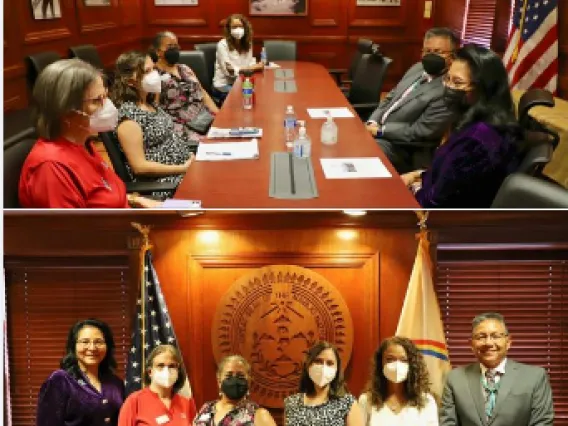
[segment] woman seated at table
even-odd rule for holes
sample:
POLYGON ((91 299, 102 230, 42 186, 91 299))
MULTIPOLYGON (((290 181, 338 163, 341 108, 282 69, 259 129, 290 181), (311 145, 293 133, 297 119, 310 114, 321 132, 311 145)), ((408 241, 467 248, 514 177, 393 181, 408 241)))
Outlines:
POLYGON ((124 183, 104 161, 92 143, 98 132, 112 131, 116 128, 118 113, 112 101, 108 98, 100 73, 91 65, 78 59, 67 59, 54 62, 44 69, 35 83, 33 93, 36 116, 36 128, 39 138, 28 155, 21 170, 19 184, 19 200, 22 207, 29 208, 124 208, 130 205, 138 207, 159 207, 159 202, 127 193, 124 183))
POLYGON ((66 346, 66 354, 60 362, 60 369, 53 372, 40 388, 37 405, 37 426, 86 425, 101 426, 105 425, 116 426, 120 408, 124 400, 124 385, 122 380, 113 373, 117 365, 114 356, 115 346, 111 330, 107 324, 95 319, 88 319, 75 323, 69 331, 66 346))
POLYGON ((251 70, 252 72, 263 69, 264 65, 261 63, 256 64, 252 51, 253 41, 253 33, 251 24, 243 15, 237 14, 233 14, 226 19, 223 32, 224 38, 219 41, 217 47, 213 88, 215 97, 224 100, 230 90, 240 71, 251 70))
POLYGON ((218 365, 217 376, 217 383, 219 387, 219 399, 214 401, 206 402, 201 408, 194 421, 194 426, 243 426, 247 425, 264 426, 276 426, 275 421, 267 410, 248 398, 251 368, 249 363, 240 355, 231 355, 222 359, 218 365))
POLYGON ((132 426, 162 424, 174 426, 191 426, 195 416, 196 410, 193 398, 187 398, 178 393, 183 387, 186 381, 186 374, 182 364, 182 359, 177 349, 171 345, 158 345, 151 352, 146 362, 146 367, 142 377, 147 387, 131 394, 126 400, 120 411, 118 426, 132 426))
POLYGON ((152 180, 179 183, 193 160, 192 146, 198 142, 185 140, 175 131, 172 117, 156 105, 156 98, 161 94, 161 80, 151 58, 140 52, 132 51, 120 55, 116 64, 116 74, 111 96, 113 100, 119 108, 118 112, 119 124, 116 131, 120 145, 126 157, 129 170, 135 180, 152 180))
POLYGON ((189 66, 179 63, 180 49, 176 35, 171 32, 167 31, 158 33, 154 38, 152 45, 152 50, 157 60, 155 65, 161 77, 162 89, 159 99, 160 105, 173 119, 175 128, 184 138, 198 141, 200 137, 196 130, 195 120, 207 120, 212 121, 213 117, 219 110, 209 95, 203 88, 196 76, 189 66))
POLYGON ((506 176, 514 171, 518 164, 518 145, 521 135, 514 111, 514 106, 509 88, 508 77, 501 59, 492 50, 471 44, 458 50, 455 58, 445 78, 445 100, 449 108, 453 109, 458 115, 447 142, 440 146, 435 153, 431 167, 425 171, 420 170, 401 175, 405 184, 414 189, 416 198, 422 207, 463 208, 488 208, 506 176))

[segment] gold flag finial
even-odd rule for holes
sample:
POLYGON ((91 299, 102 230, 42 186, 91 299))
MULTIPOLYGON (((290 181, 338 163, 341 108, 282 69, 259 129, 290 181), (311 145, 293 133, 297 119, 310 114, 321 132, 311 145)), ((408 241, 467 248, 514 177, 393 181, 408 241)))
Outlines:
POLYGON ((429 215, 429 211, 425 211, 419 210, 414 212, 417 215, 418 221, 417 225, 419 226, 419 233, 415 235, 417 238, 422 239, 426 238, 427 241, 428 234, 428 230, 427 223, 429 215))
POLYGON ((151 226, 147 225, 143 225, 139 223, 135 222, 131 222, 131 226, 137 230, 142 236, 143 240, 142 249, 142 253, 150 248, 149 234, 151 229, 151 226))

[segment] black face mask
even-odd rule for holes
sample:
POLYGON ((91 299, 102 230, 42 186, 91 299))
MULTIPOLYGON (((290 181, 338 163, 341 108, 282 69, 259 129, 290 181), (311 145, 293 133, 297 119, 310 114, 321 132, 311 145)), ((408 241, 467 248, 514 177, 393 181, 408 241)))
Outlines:
POLYGON ((446 106, 449 110, 458 112, 466 110, 469 106, 467 101, 467 97, 468 91, 464 90, 445 87, 444 90, 443 99, 446 106))
POLYGON ((248 390, 248 384, 247 380, 243 377, 235 376, 231 376, 231 377, 224 379, 221 385, 221 389, 224 394, 230 399, 234 401, 240 400, 247 394, 248 390))
POLYGON ((428 53, 422 57, 422 62, 424 69, 429 75, 433 76, 437 76, 443 73, 446 68, 446 64, 445 60, 442 56, 432 53, 428 53))
POLYGON ((168 48, 164 53, 164 59, 169 63, 167 64, 173 65, 177 64, 179 61, 180 56, 180 52, 179 48, 171 47, 173 48, 168 48))

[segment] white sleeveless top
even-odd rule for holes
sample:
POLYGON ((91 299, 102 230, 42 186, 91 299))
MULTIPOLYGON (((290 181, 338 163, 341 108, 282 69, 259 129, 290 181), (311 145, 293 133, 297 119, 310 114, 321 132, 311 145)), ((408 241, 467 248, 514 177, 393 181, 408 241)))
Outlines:
POLYGON ((367 396, 365 393, 360 396, 359 401, 360 406, 363 412, 363 418, 370 421, 364 423, 368 426, 439 426, 438 408, 434 398, 429 394, 426 395, 427 401, 425 407, 421 409, 413 406, 406 406, 399 413, 395 413, 385 404, 379 409, 372 407, 370 411, 370 419, 368 419, 369 413, 367 406, 367 396))

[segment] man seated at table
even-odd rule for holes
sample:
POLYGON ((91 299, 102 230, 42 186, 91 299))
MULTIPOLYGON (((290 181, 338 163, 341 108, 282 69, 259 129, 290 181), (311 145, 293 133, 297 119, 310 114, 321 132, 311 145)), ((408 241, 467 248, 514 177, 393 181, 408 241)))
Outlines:
POLYGON ((448 128, 452 118, 452 114, 443 101, 443 78, 452 62, 454 53, 459 46, 459 38, 449 28, 432 28, 426 32, 423 45, 421 62, 414 65, 409 69, 395 88, 390 92, 373 113, 367 123, 367 128, 376 139, 379 145, 399 173, 403 173, 430 165, 432 153, 448 128))

